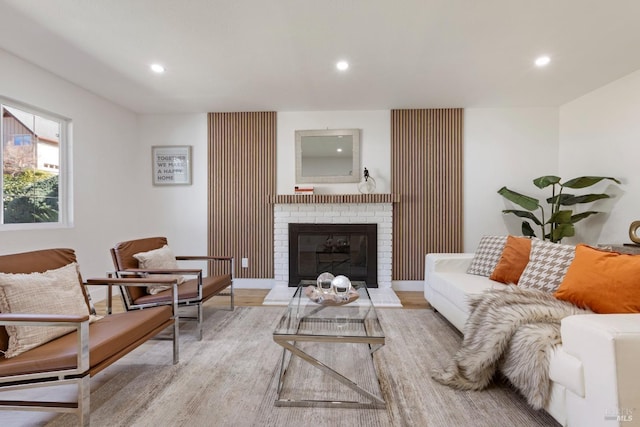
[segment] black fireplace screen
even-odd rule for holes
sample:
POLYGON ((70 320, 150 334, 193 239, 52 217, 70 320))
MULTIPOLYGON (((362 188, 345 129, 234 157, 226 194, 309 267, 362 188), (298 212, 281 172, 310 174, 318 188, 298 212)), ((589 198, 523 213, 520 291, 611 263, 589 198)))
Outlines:
POLYGON ((345 275, 352 281, 364 281, 368 287, 377 287, 377 224, 298 224, 290 223, 289 228, 289 286, 298 286, 301 280, 315 280, 320 273, 329 272, 336 276, 345 275))

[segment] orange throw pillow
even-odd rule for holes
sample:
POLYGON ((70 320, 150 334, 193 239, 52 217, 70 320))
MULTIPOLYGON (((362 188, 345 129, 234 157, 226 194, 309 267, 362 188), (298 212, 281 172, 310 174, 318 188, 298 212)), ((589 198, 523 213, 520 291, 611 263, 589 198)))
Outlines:
POLYGON ((503 252, 495 268, 489 279, 508 284, 517 284, 521 275, 529 261, 529 257, 531 249, 531 239, 523 237, 508 236, 503 252))
POLYGON ((588 308, 597 313, 640 313, 640 255, 632 255, 594 249, 584 244, 576 245, 576 253, 573 261, 570 265, 564 278, 554 295, 559 299, 568 301, 580 307, 588 308))

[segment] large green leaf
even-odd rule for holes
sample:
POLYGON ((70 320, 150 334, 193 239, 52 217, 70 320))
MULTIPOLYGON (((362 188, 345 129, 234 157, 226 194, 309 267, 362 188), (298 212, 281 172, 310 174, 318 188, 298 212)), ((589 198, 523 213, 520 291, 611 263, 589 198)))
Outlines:
POLYGON ((516 192, 508 189, 507 187, 503 187, 497 192, 508 200, 530 211, 536 210, 539 206, 539 200, 516 192))
POLYGON ((503 210, 502 212, 506 214, 506 213, 510 213, 522 218, 526 218, 531 220, 535 222, 534 223, 538 225, 542 225, 542 222, 532 213, 528 211, 516 210, 503 210))
POLYGON ((576 196, 571 196, 565 200, 561 200, 561 205, 571 205, 583 203, 588 203, 607 198, 610 198, 611 196, 607 194, 602 193, 600 194, 588 194, 576 196))
POLYGON ((532 228, 528 221, 523 221, 522 224, 521 228, 522 232, 523 235, 529 237, 536 237, 535 233, 532 228))
POLYGON ((552 197, 550 197, 546 199, 546 202, 550 204, 556 204, 559 198, 561 201, 560 205, 561 204, 564 204, 561 202, 571 197, 573 197, 573 195, 567 194, 559 194, 552 197))
POLYGON ((598 194, 589 194, 581 195, 577 196, 572 194, 562 194, 551 197, 546 199, 547 203, 554 204, 559 200, 559 204, 564 206, 568 206, 577 204, 582 203, 590 203, 602 199, 609 198, 612 196, 602 193, 598 194))
POLYGON ((543 176, 533 180, 534 185, 541 189, 546 187, 550 185, 558 184, 560 182, 561 178, 556 176, 543 176))
POLYGON ((618 179, 611 177, 586 176, 585 176, 581 177, 575 178, 561 184, 561 186, 568 188, 572 188, 576 189, 589 187, 603 180, 610 180, 615 182, 620 185, 621 183, 618 179))
POLYGON ((575 227, 571 224, 558 224, 556 228, 552 232, 551 240, 554 242, 559 242, 565 237, 571 237, 575 235, 575 227))
POLYGON ((566 224, 571 223, 572 213, 572 211, 568 210, 561 210, 563 211, 558 211, 556 212, 551 216, 547 222, 549 224, 554 224, 552 223, 561 224, 566 224))
POLYGON ((599 213, 598 211, 588 211, 573 215, 572 214, 571 221, 573 223, 575 223, 592 215, 599 213))

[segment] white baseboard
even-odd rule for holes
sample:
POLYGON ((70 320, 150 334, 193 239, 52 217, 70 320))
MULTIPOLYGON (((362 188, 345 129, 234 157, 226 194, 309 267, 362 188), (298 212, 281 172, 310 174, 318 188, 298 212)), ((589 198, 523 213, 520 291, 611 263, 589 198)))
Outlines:
MULTIPOLYGON (((239 278, 234 278, 234 288, 270 289, 273 289, 275 285, 275 279, 271 279, 239 278)), ((415 281, 392 281, 392 289, 400 291, 423 291, 424 287, 424 281, 420 280, 415 281)))
MULTIPOLYGON (((273 289, 275 285, 275 279, 271 278, 262 279, 254 278, 234 278, 234 288, 239 289, 273 289)), ((392 289, 399 291, 423 291, 424 285, 424 281, 392 281, 392 289)), ((106 288, 102 287, 93 286, 89 287, 91 296, 94 301, 100 301, 106 299, 106 288)), ((114 295, 118 295, 120 290, 116 287, 114 287, 114 295)))
POLYGON ((275 285, 275 279, 267 278, 268 279, 246 278, 234 278, 233 283, 235 289, 272 289, 275 285))
MULTIPOLYGON (((234 278, 234 287, 237 288, 266 289, 273 289, 275 285, 275 279, 266 279, 244 278, 234 278)), ((399 291, 423 291, 424 287, 424 281, 420 280, 415 281, 392 281, 392 289, 399 291)))
POLYGON ((424 291, 424 281, 420 280, 416 281, 409 281, 406 280, 402 281, 392 281, 392 289, 398 291, 424 291))

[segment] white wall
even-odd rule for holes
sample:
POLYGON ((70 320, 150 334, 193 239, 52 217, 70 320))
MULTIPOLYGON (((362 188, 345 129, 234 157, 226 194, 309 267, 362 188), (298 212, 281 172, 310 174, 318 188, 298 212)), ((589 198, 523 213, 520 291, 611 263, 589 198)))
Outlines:
MULTIPOLYGON (((139 118, 139 140, 137 144, 138 163, 143 177, 135 190, 145 199, 146 216, 137 229, 134 237, 157 235, 166 235, 174 252, 181 254, 206 254, 207 247, 207 113, 179 115, 144 115, 139 118), (189 186, 153 186, 151 180, 151 149, 152 145, 192 145, 193 184, 189 186)), ((277 127, 277 194, 292 194, 295 183, 295 129, 356 128, 362 129, 361 164, 367 167, 377 183, 377 192, 390 192, 390 126, 389 111, 332 112, 278 112, 277 127)), ((331 194, 340 193, 358 193, 357 184, 324 184, 315 186, 317 193, 331 194)), ((269 287, 273 285, 273 280, 236 279, 236 287, 269 287)))
MULTIPOLYGON (((371 176, 376 180, 376 193, 390 193, 391 189, 390 138, 390 110, 381 110, 377 111, 331 111, 309 112, 278 112, 277 117, 277 194, 293 194, 295 183, 295 130, 335 129, 346 129, 354 128, 361 129, 361 166, 360 177, 365 166, 369 170, 371 176)), ((357 183, 345 183, 343 184, 314 184, 315 194, 359 194, 357 183)))
MULTIPOLYGON (((464 201, 465 250, 473 251, 482 235, 511 233, 520 234, 520 221, 502 215, 500 211, 506 207, 504 199, 495 192, 504 185, 527 194, 546 197, 546 193, 537 191, 531 180, 539 176, 558 173, 558 136, 559 120, 557 108, 465 108, 464 201)), ((382 111, 278 112, 278 178, 277 188, 278 194, 292 194, 295 183, 295 144, 294 131, 298 129, 363 128, 362 147, 362 162, 377 180, 377 192, 391 192, 390 135, 390 112, 382 111)), ((357 193, 356 184, 317 184, 316 191, 322 193, 357 193)))
POLYGON ((558 131, 559 123, 558 108, 512 108, 508 109, 488 108, 465 108, 464 130, 464 251, 473 252, 482 236, 488 234, 521 234, 520 227, 521 221, 512 215, 504 215, 500 212, 506 208, 513 208, 497 192, 502 186, 538 198, 549 196, 533 185, 532 180, 540 176, 558 173, 558 131))
POLYGON ((623 186, 605 185, 592 188, 615 194, 614 198, 592 205, 595 210, 608 212, 585 220, 586 227, 578 227, 580 234, 576 240, 592 243, 622 243, 629 242, 628 229, 631 222, 640 219, 640 173, 638 169, 638 161, 640 157, 640 70, 560 107, 560 146, 559 161, 561 174, 567 178, 585 175, 612 176, 623 180, 623 186))
MULTIPOLYGON (((147 217, 136 235, 166 235, 176 252, 207 253, 207 113, 178 115, 144 115, 139 118, 138 162, 142 169, 142 179, 137 189, 141 194, 147 192, 147 217), (152 145, 193 145, 193 184, 189 186, 153 186, 151 182, 151 149, 152 145)), ((378 192, 390 192, 390 112, 384 111, 277 112, 277 194, 293 194, 295 183, 295 130, 334 128, 361 128, 361 164, 367 167, 376 180, 378 192)), ((358 193, 357 184, 315 184, 316 192, 325 194, 358 193)))
MULTIPOLYGON (((118 241, 157 234, 166 235, 177 253, 206 253, 207 122, 206 114, 139 116, 78 87, 5 51, 0 49, 0 95, 71 118, 73 122, 74 227, 68 229, 0 232, 0 254, 51 247, 67 246, 76 249, 84 276, 98 276, 112 268, 108 248, 118 241), (191 145, 193 149, 193 182, 191 186, 153 187, 151 177, 151 145, 191 145)), ((636 72, 559 108, 469 108, 465 110, 464 207, 464 250, 472 251, 483 234, 519 233, 519 220, 499 213, 507 204, 496 192, 503 185, 530 195, 546 197, 546 192, 536 192, 531 179, 553 173, 565 178, 581 175, 606 175, 621 178, 625 185, 595 188, 616 193, 616 198, 593 206, 611 213, 587 220, 575 240, 591 243, 628 241, 629 222, 640 218, 639 182, 636 163, 640 155, 640 72, 636 72)), ((390 192, 390 111, 278 112, 277 126, 277 194, 292 194, 295 183, 295 129, 362 128, 361 162, 377 181, 377 193, 390 192)), ((357 184, 316 184, 317 193, 357 193, 357 184)))
MULTIPOLYGON (((207 157, 208 153, 207 132, 207 113, 199 114, 169 115, 144 115, 139 118, 138 162, 143 172, 143 178, 135 190, 145 197, 147 205, 145 206, 146 214, 144 220, 140 225, 135 237, 166 236, 173 251, 179 255, 205 255, 207 251, 207 157), (155 145, 192 145, 192 185, 153 186, 152 181, 151 149, 155 145)), ((190 263, 188 267, 199 268, 197 264, 190 263)))
POLYGON ((135 232, 145 210, 145 196, 139 197, 139 184, 143 178, 135 148, 138 141, 136 115, 126 109, 119 107, 9 53, 0 48, 0 95, 70 118, 73 126, 73 173, 75 225, 71 228, 61 229, 0 232, 0 253, 5 254, 54 247, 70 247, 75 249, 84 277, 104 276, 105 272, 113 268, 108 248, 121 239, 126 238, 135 232))

